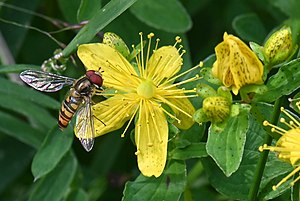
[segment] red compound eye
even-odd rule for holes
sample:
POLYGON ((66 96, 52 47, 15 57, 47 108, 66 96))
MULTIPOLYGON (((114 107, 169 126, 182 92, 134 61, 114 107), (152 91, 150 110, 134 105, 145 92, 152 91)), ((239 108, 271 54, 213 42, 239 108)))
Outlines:
POLYGON ((92 70, 88 70, 86 73, 86 75, 90 81, 94 84, 99 85, 97 86, 101 87, 103 83, 103 79, 100 73, 96 71, 92 70))

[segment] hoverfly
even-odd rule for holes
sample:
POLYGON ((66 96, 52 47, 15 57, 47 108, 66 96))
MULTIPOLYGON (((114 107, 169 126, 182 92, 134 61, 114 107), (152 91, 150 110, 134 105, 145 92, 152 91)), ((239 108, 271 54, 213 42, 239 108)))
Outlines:
MULTIPOLYGON (((93 147, 95 134, 92 110, 91 107, 91 99, 93 94, 96 89, 102 89, 103 80, 100 71, 88 70, 85 75, 78 79, 71 78, 47 72, 43 71, 33 70, 26 70, 20 73, 20 78, 26 83, 30 86, 37 90, 45 92, 55 92, 61 90, 64 86, 71 85, 68 95, 62 103, 59 114, 58 123, 59 128, 62 130, 67 127, 71 119, 76 112, 76 122, 75 127, 76 133, 81 143, 85 150, 89 152, 93 147)), ((104 123, 100 120, 104 125, 104 123)))

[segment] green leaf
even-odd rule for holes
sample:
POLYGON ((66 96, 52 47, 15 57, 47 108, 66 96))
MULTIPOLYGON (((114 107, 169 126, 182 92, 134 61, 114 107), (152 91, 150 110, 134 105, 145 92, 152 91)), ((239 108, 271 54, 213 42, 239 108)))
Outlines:
MULTIPOLYGON (((1 151, 0 164, 1 179, 0 182, 0 194, 6 188, 10 186, 11 182, 20 176, 28 167, 32 159, 33 153, 33 149, 24 144, 13 139, 8 137, 6 138, 2 138, 0 142, 1 151)), ((2 117, 1 120, 2 122, 2 117)))
POLYGON ((11 115, 0 111, 0 120, 1 118, 0 125, 0 131, 10 136, 15 138, 20 141, 31 146, 35 148, 38 148, 42 142, 44 136, 41 132, 36 129, 29 126, 27 122, 24 122, 14 116, 11 115))
POLYGON ((45 107, 53 109, 57 109, 60 108, 60 103, 54 99, 42 93, 30 88, 13 83, 4 78, 0 78, 0 92, 2 95, 7 94, 19 97, 19 99, 33 102, 45 107))
POLYGON ((64 157, 56 167, 55 169, 36 183, 29 197, 29 201, 60 201, 68 191, 68 190, 76 172, 77 166, 77 161, 73 153, 69 151, 69 153, 64 156, 64 157))
POLYGON ((267 62, 265 60, 263 49, 263 48, 262 46, 254 42, 250 42, 249 44, 252 50, 258 57, 262 62, 263 60, 263 63, 267 62))
POLYGON ((122 200, 125 201, 139 200, 140 201, 154 201, 161 200, 170 201, 179 200, 181 195, 184 190, 186 183, 186 169, 184 161, 178 161, 174 160, 169 162, 168 166, 160 177, 156 178, 152 177, 146 177, 141 175, 133 182, 127 182, 123 193, 124 195, 122 200))
POLYGON ((79 8, 77 12, 77 21, 80 22, 87 20, 90 20, 96 13, 101 7, 101 0, 81 0, 81 2, 79 8))
POLYGON ((77 49, 78 45, 90 42, 99 31, 100 31, 107 25, 127 9, 137 0, 126 0, 122 1, 118 0, 111 0, 110 2, 105 5, 102 9, 97 10, 96 14, 90 19, 88 24, 83 27, 73 39, 66 47, 62 52, 63 56, 67 57, 71 54, 77 49))
POLYGON ((271 102, 275 101, 275 100, 284 95, 288 95, 290 94, 300 87, 299 82, 300 84, 300 58, 293 60, 281 66, 279 70, 275 75, 271 76, 266 85, 268 89, 267 93, 262 94, 258 94, 254 97, 254 101, 271 102))
POLYGON ((73 1, 65 0, 58 0, 58 4, 63 15, 67 22, 75 24, 76 22, 77 24, 77 11, 79 7, 80 3, 80 0, 71 0, 73 1))
POLYGON ((210 67, 203 67, 202 69, 201 67, 200 74, 203 78, 205 80, 215 85, 222 85, 221 81, 213 76, 212 73, 212 68, 210 67))
POLYGON ((184 148, 176 148, 169 153, 170 157, 173 159, 180 160, 184 160, 192 158, 198 158, 207 157, 208 155, 206 149, 206 143, 201 142, 199 143, 193 143, 184 148))
POLYGON ((231 114, 229 118, 223 123, 218 125, 214 124, 210 127, 206 146, 207 152, 214 160, 227 177, 228 177, 238 169, 240 165, 244 151, 244 147, 246 139, 246 133, 248 129, 248 115, 250 108, 248 105, 244 104, 245 105, 233 105, 231 110, 231 114))
MULTIPOLYGON (((264 129, 261 123, 256 121, 250 114, 250 120, 249 129, 247 133, 247 137, 242 161, 238 170, 229 177, 226 177, 224 174, 214 162, 214 161, 209 158, 202 159, 203 164, 208 175, 211 183, 218 191, 233 199, 242 200, 247 200, 247 198, 251 184, 252 184, 256 165, 259 159, 260 153, 258 149, 264 142, 264 138, 267 134, 264 129)), ((266 164, 264 174, 262 178, 261 188, 260 192, 268 193, 273 191, 271 187, 267 188, 267 185, 271 182, 273 185, 276 184, 276 179, 282 179, 284 175, 292 170, 292 168, 289 164, 279 160, 273 152, 269 154, 269 158, 266 164)), ((272 106, 264 105, 264 111, 272 110, 272 106)), ((272 196, 275 197, 281 194, 275 191, 276 195, 272 196)))
POLYGON ((0 96, 0 103, 1 107, 11 110, 15 112, 23 115, 30 118, 30 119, 34 119, 34 121, 38 122, 45 127, 48 128, 52 127, 57 121, 48 111, 41 107, 31 102, 25 101, 21 99, 19 99, 19 96, 11 95, 13 94, 8 94, 4 96, 0 96))
MULTIPOLYGON (((13 26, 9 23, 0 23, 0 27, 1 33, 5 39, 6 44, 9 46, 10 53, 15 57, 19 55, 20 52, 21 54, 22 47, 27 38, 26 39, 27 35, 28 29, 17 27, 19 26, 13 26)), ((33 18, 33 15, 28 15, 27 13, 15 11, 16 10, 11 9, 11 6, 6 6, 6 7, 1 5, 1 15, 1 19, 6 19, 10 21, 16 22, 20 24, 26 25, 30 25, 33 18)), ((16 0, 9 2, 5 1, 1 1, 1 4, 4 3, 8 3, 13 4, 19 8, 27 9, 33 12, 38 8, 40 1, 38 0, 25 1, 23 0, 16 0)), ((8 58, 4 58, 2 62, 5 63, 9 63, 8 58)), ((2 43, 2 48, 4 48, 3 45, 2 43)))
POLYGON ((73 141, 73 134, 71 126, 70 126, 63 132, 60 131, 57 125, 53 128, 53 129, 48 132, 47 136, 43 142, 41 146, 35 156, 34 156, 31 168, 35 180, 36 180, 45 175, 54 169, 56 166, 61 160, 65 154, 69 151, 73 141))
POLYGON ((259 18, 255 13, 254 13, 243 14, 236 17, 233 21, 233 28, 240 37, 247 41, 253 41, 257 43, 261 43, 263 42, 265 37, 267 34, 266 30, 263 24, 259 18))
POLYGON ((158 0, 143 0, 139 1, 132 6, 130 10, 132 14, 133 14, 140 20, 151 27, 168 32, 175 33, 182 33, 188 31, 192 25, 192 21, 189 15, 185 9, 178 0, 166 0, 162 1, 158 0))
POLYGON ((41 68, 41 67, 36 65, 20 64, 16 64, 12 65, 0 65, 0 73, 15 73, 26 70, 31 69, 35 69, 37 70, 41 68))
POLYGON ((296 18, 300 19, 300 11, 299 13, 300 1, 298 0, 271 0, 273 1, 269 1, 273 6, 277 7, 288 16, 292 18, 296 18))
POLYGON ((77 190, 73 190, 68 196, 66 200, 65 198, 65 201, 88 201, 90 200, 88 194, 82 189, 75 189, 77 190))

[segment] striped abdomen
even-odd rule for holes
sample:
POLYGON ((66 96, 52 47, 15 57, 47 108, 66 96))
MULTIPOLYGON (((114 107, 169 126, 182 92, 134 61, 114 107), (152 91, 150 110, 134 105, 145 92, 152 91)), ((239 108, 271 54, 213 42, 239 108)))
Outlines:
POLYGON ((62 130, 67 127, 70 121, 74 114, 77 110, 82 101, 82 98, 80 97, 75 98, 70 95, 63 101, 59 114, 58 124, 60 129, 62 130))

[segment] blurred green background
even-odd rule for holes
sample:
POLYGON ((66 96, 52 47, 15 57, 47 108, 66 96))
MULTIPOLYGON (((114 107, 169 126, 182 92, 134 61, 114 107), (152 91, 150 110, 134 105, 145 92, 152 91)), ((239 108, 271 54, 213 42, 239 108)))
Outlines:
MULTIPOLYGON (((0 79, 0 199, 4 201, 40 200, 71 200, 121 200, 126 181, 134 180, 139 174, 134 153, 135 148, 130 139, 129 132, 125 138, 120 138, 120 131, 97 138, 92 152, 86 153, 77 140, 73 140, 72 125, 65 131, 65 135, 56 135, 56 121, 60 104, 68 89, 49 94, 37 92, 25 86, 20 86, 14 82, 16 75, 9 73, 19 73, 21 69, 32 68, 38 68, 44 61, 53 56, 53 52, 60 47, 44 33, 50 33, 55 38, 66 45, 74 38, 79 29, 66 30, 55 34, 51 32, 77 25, 82 21, 88 20, 102 7, 106 5, 109 1, 101 0, 7 0, 2 2, 0 8, 0 23, 1 36, 0 52, 1 56, 0 79), (52 23, 57 22, 66 22, 57 26, 52 23), (34 176, 38 179, 34 183, 34 176)), ((139 0, 135 4, 123 13, 101 31, 106 32, 114 32, 123 38, 128 45, 139 43, 139 32, 147 33, 152 32, 161 39, 160 45, 174 44, 175 36, 180 35, 184 40, 183 44, 187 52, 184 57, 186 69, 192 66, 214 53, 214 48, 221 40, 225 31, 238 36, 246 42, 252 41, 262 44, 264 39, 270 31, 282 23, 288 16, 283 8, 277 6, 280 1, 258 0, 170 0, 163 1, 139 0)), ((211 187, 201 165, 199 165, 200 176, 193 180, 194 190, 194 197, 203 200, 232 200, 220 194, 211 187)), ((68 62, 65 75, 76 78, 81 76, 84 71, 84 67, 68 62)), ((187 160, 188 174, 191 167, 198 163, 199 159, 187 160)), ((187 193, 180 200, 189 200, 187 193)), ((92 41, 101 41, 97 37, 92 41)))

